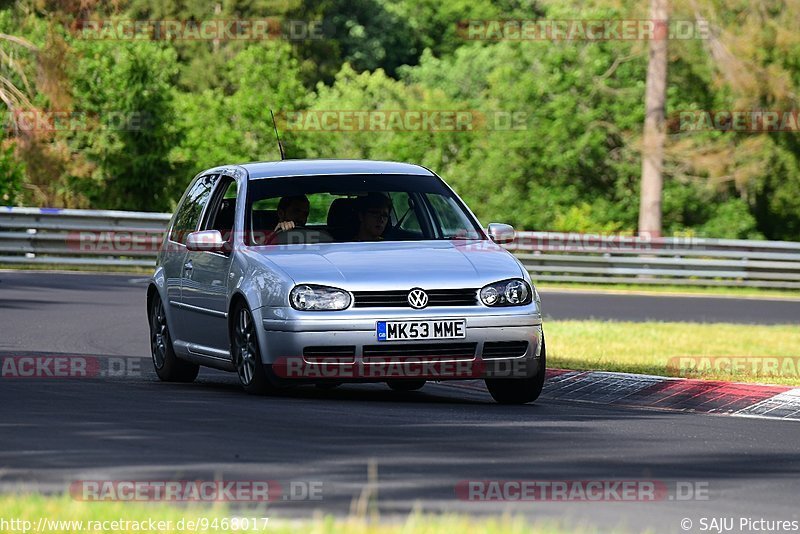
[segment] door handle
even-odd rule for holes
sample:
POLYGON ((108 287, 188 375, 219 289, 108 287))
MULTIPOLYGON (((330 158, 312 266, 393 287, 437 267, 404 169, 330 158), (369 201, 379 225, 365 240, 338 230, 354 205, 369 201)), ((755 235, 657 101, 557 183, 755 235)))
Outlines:
POLYGON ((191 260, 188 260, 184 265, 184 270, 186 274, 191 274, 191 273, 193 270, 193 264, 191 260))

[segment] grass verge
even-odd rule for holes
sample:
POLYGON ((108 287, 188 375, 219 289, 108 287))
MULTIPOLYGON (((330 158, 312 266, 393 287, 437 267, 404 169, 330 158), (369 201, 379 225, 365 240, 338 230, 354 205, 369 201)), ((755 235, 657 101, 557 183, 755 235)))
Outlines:
POLYGON ((704 324, 692 323, 588 321, 547 321, 545 325, 548 353, 548 367, 582 370, 600 370, 733 381, 767 383, 800 386, 800 328, 796 325, 742 325, 719 323, 704 324))
POLYGON ((543 293, 550 291, 579 291, 619 294, 652 294, 656 295, 663 294, 710 296, 746 297, 755 298, 779 298, 800 299, 800 290, 762 288, 738 287, 694 286, 668 285, 620 284, 562 283, 551 283, 544 282, 536 284, 537 289, 543 293))
MULTIPOLYGON (((184 534, 188 532, 226 533, 233 532, 267 532, 279 534, 301 532, 313 534, 446 534, 454 532, 485 533, 490 534, 559 533, 568 531, 554 524, 538 522, 533 524, 523 519, 507 516, 484 518, 472 518, 467 516, 410 514, 403 522, 384 522, 362 518, 338 519, 327 517, 302 520, 269 519, 265 522, 262 518, 270 516, 268 512, 251 513, 240 511, 234 513, 219 505, 211 508, 189 507, 183 508, 157 503, 105 502, 82 502, 72 500, 68 497, 46 497, 39 495, 1 495, 0 500, 0 533, 21 531, 25 526, 31 532, 42 526, 41 532, 57 533, 94 532, 136 533, 153 532, 184 534), (18 520, 15 530, 12 524, 3 524, 2 521, 18 520), (151 521, 162 522, 153 530, 151 521), (250 523, 245 526, 244 517, 250 518, 250 523), (254 528, 253 515, 258 525, 254 528)), ((577 532, 592 532, 595 530, 581 530, 577 532)))

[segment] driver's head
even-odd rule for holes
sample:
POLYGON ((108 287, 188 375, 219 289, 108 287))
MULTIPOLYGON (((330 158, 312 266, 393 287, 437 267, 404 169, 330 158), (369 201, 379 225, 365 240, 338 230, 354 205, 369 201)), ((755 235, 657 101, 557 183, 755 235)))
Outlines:
POLYGON ((280 222, 292 221, 298 226, 304 226, 307 222, 310 209, 310 205, 309 201, 305 195, 296 195, 292 196, 286 196, 281 198, 277 208, 277 212, 280 222))

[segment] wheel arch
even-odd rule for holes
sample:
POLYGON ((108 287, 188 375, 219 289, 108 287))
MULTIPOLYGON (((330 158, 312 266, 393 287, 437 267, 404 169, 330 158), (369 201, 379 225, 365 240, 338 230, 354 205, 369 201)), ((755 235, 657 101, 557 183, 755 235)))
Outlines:
MULTIPOLYGON (((156 285, 154 282, 150 282, 147 289, 147 309, 149 314, 152 305, 154 296, 158 294, 160 298, 160 294, 156 285)), ((163 297, 162 300, 163 302, 163 297)))
POLYGON ((238 306, 242 304, 253 312, 246 297, 242 292, 236 292, 231 296, 228 308, 227 319, 227 329, 229 337, 229 343, 231 340, 235 318, 234 312, 238 306))
POLYGON ((256 336, 262 363, 267 363, 268 359, 267 334, 262 325, 261 307, 253 307, 246 294, 240 291, 238 291, 232 294, 228 307, 228 331, 229 343, 232 349, 234 323, 236 319, 235 315, 235 311, 238 305, 242 304, 250 311, 255 327, 256 336))
POLYGON ((151 281, 148 285, 146 303, 146 308, 149 320, 149 316, 154 298, 157 296, 161 299, 164 309, 164 313, 166 314, 167 321, 169 325, 173 325, 172 309, 168 300, 167 296, 163 294, 161 289, 156 281, 151 281))

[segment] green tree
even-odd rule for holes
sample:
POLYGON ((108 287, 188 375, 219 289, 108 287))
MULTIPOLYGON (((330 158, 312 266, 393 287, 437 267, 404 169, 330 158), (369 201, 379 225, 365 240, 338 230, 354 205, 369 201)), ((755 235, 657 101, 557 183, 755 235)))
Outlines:
MULTIPOLYGON (((185 135, 170 155, 170 159, 179 170, 178 180, 185 185, 189 178, 205 168, 227 163, 280 159, 269 112, 270 108, 280 117, 282 113, 304 108, 307 94, 300 80, 300 68, 288 44, 276 41, 256 44, 241 51, 221 75, 224 83, 232 91, 227 96, 219 87, 195 93, 181 93, 177 98, 177 118, 179 130, 185 135)), ((294 143, 291 132, 282 132, 289 157, 304 157, 304 148, 294 143)))
POLYGON ((176 191, 175 172, 168 155, 181 138, 175 111, 173 82, 177 69, 175 53, 172 49, 152 42, 116 42, 75 40, 73 44, 77 58, 71 76, 75 110, 87 118, 87 128, 69 132, 68 141, 71 148, 79 152, 93 168, 90 178, 78 184, 94 205, 115 209, 158 211, 169 208, 176 191))
POLYGON ((15 147, 13 141, 4 140, 0 142, 0 185, 0 201, 4 205, 15 205, 20 197, 24 178, 24 164, 16 158, 14 151, 15 147))

